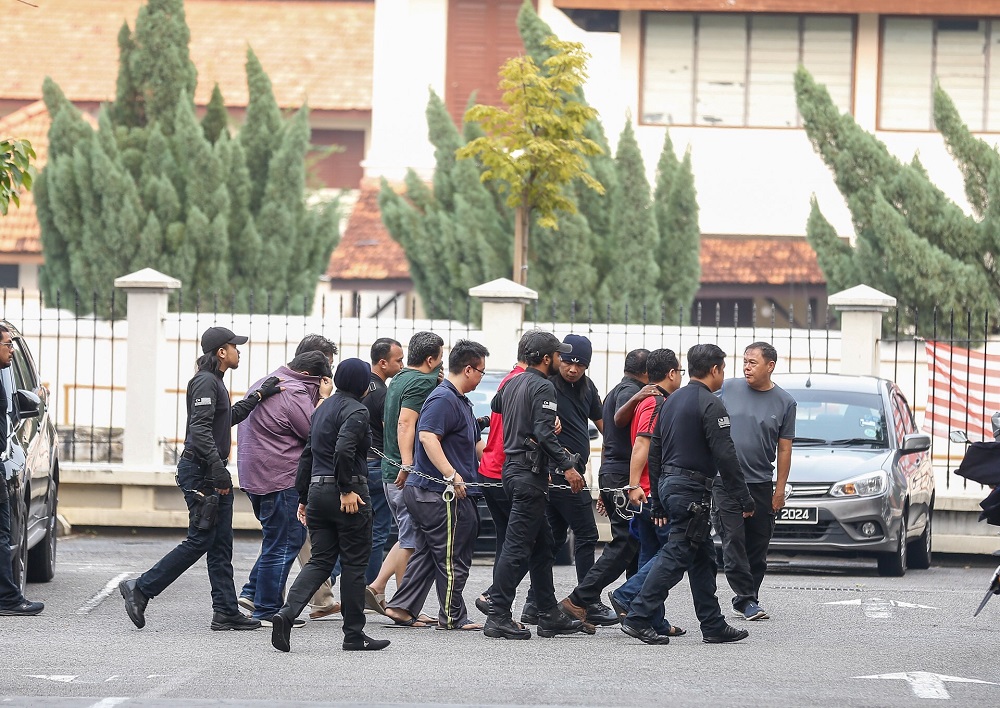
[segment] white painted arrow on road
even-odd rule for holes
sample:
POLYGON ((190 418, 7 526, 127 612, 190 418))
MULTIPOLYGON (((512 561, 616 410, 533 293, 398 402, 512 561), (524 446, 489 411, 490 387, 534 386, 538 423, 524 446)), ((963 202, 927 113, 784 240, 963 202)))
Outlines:
POLYGON ((854 606, 861 606, 867 618, 876 618, 881 619, 890 618, 894 615, 892 608, 897 607, 915 609, 923 609, 938 610, 939 608, 925 605, 893 600, 887 600, 880 598, 871 598, 863 600, 859 598, 851 600, 828 602, 822 604, 829 605, 854 606))
POLYGON ((909 684, 915 696, 924 699, 950 699, 951 697, 945 686, 946 682, 996 685, 995 683, 981 680, 923 672, 907 672, 903 673, 896 673, 853 677, 860 679, 903 680, 909 684))

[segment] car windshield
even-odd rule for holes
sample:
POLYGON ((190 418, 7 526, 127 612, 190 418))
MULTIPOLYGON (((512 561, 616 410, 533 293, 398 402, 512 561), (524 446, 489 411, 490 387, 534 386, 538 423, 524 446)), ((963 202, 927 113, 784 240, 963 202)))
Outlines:
POLYGON ((808 389, 794 390, 787 391, 797 400, 795 445, 811 445, 822 444, 847 447, 888 448, 886 419, 881 398, 878 394, 808 389))

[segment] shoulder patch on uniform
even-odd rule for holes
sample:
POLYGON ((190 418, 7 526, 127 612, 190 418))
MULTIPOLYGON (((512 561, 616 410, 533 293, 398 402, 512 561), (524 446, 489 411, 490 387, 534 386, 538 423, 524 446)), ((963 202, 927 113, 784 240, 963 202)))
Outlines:
POLYGON ((725 417, 718 418, 718 425, 720 429, 725 428, 730 428, 730 418, 727 416, 725 417))
POLYGON ((213 401, 211 397, 203 397, 195 399, 193 406, 209 406, 213 405, 213 401))
POLYGON ((543 409, 549 409, 547 410, 557 411, 557 403, 553 401, 544 401, 542 405, 543 409))

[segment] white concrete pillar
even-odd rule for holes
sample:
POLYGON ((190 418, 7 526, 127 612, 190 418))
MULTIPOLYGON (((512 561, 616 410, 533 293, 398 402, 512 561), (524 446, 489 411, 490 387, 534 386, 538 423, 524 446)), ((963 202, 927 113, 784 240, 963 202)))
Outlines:
POLYGON ((517 347, 522 331, 524 320, 524 305, 539 298, 537 292, 506 278, 501 278, 469 289, 469 295, 482 301, 482 328, 484 336, 483 343, 490 352, 491 369, 505 369, 513 365, 517 358, 517 347))
POLYGON ((129 468, 159 469, 163 467, 163 451, 160 436, 160 403, 166 383, 165 372, 173 368, 166 366, 167 352, 164 324, 167 312, 169 290, 181 288, 181 281, 149 268, 115 279, 115 287, 125 290, 127 297, 127 360, 125 405, 126 409, 126 421, 123 440, 123 464, 129 468))
POLYGON ((828 303, 842 313, 841 374, 879 376, 879 362, 878 345, 881 335, 882 315, 897 304, 895 298, 865 285, 859 285, 828 297, 828 303))

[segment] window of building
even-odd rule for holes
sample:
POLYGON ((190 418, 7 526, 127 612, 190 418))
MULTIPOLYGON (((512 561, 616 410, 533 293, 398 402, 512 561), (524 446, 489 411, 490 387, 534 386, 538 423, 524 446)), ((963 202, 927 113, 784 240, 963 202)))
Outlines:
POLYGON ((930 18, 890 18, 882 20, 881 71, 879 106, 879 127, 885 129, 918 130, 934 130, 933 93, 936 79, 952 99, 961 117, 972 131, 1000 131, 1000 20, 973 18, 950 19, 930 18))
POLYGON ((16 264, 0 264, 0 288, 15 288, 19 287, 19 266, 16 264))
POLYGON ((852 109, 855 25, 852 17, 839 16, 783 15, 725 13, 705 14, 662 12, 643 13, 641 112, 643 124, 757 127, 797 127, 802 124, 795 102, 794 73, 801 63, 821 83, 825 84, 839 109, 848 112, 852 109))

